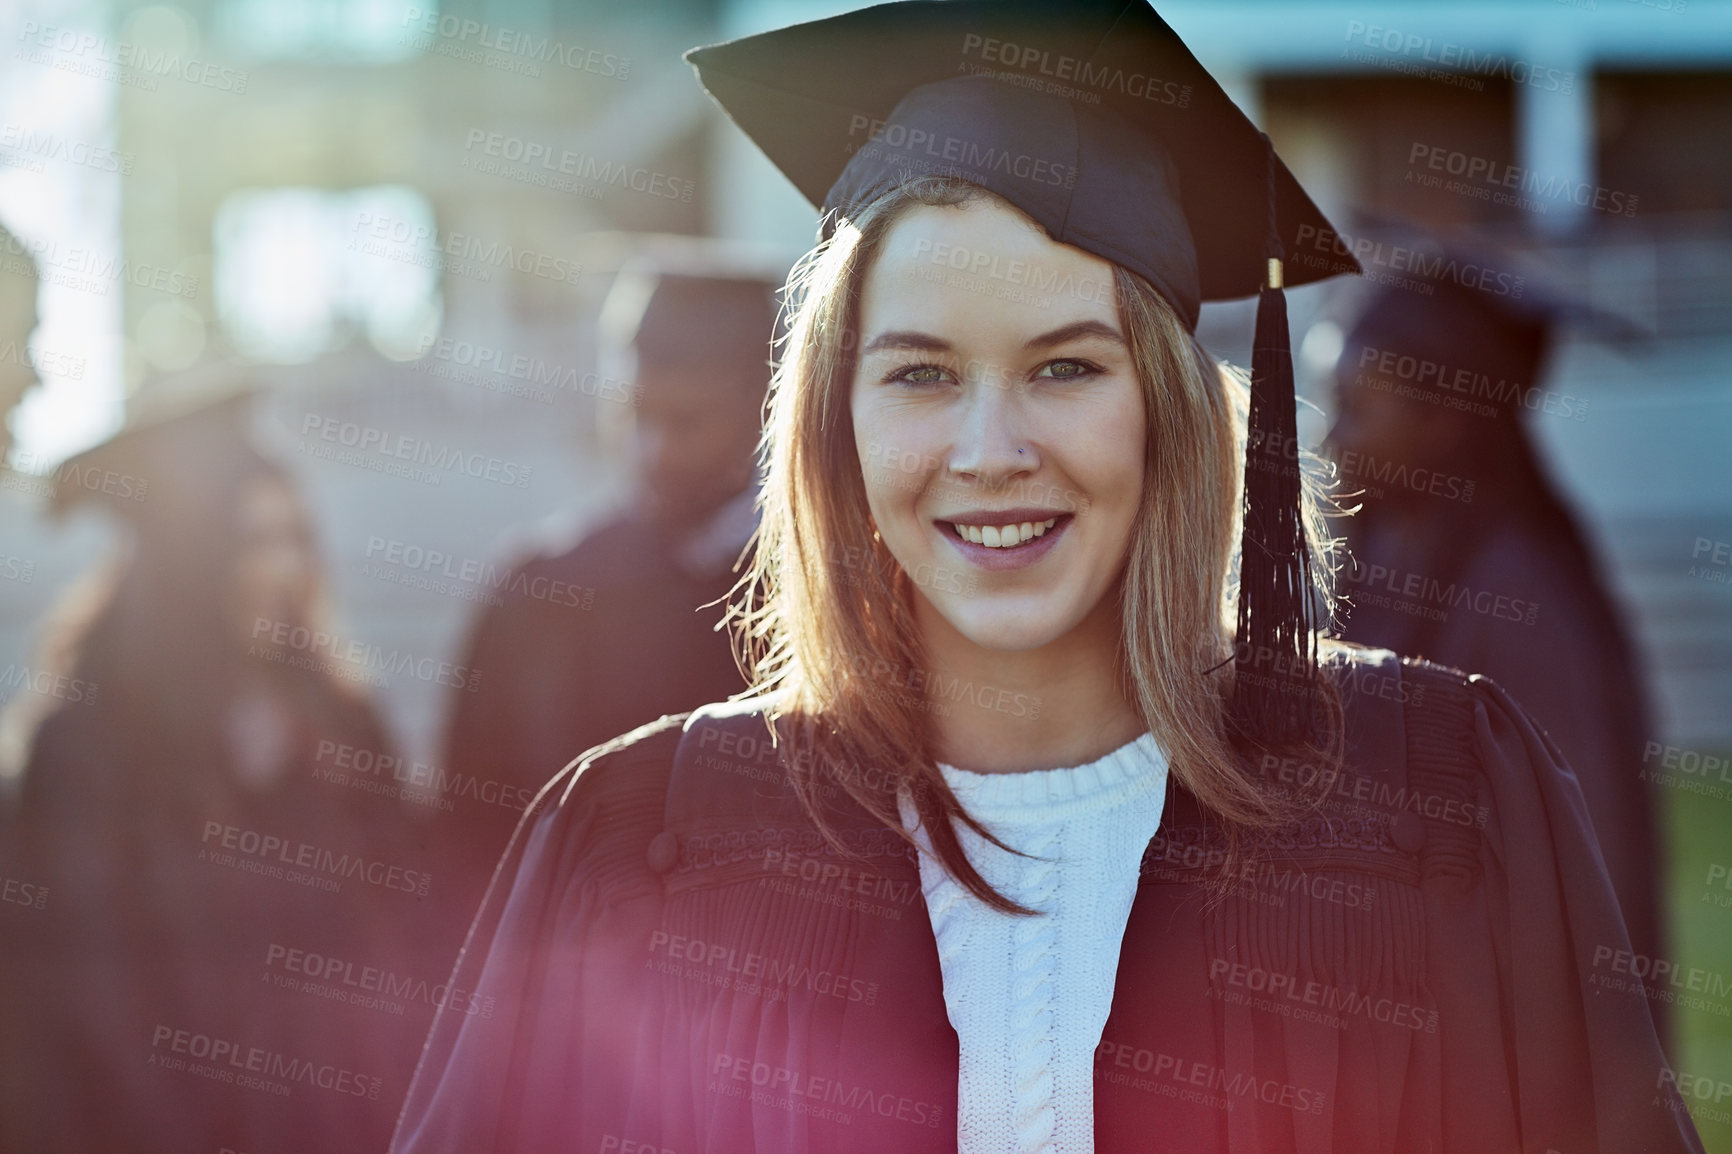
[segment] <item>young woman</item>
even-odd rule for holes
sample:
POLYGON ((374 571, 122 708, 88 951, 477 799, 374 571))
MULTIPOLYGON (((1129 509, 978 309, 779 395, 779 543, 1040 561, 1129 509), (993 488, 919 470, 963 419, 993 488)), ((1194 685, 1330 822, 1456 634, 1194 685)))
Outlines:
MULTIPOLYGON (((396 1151, 1207 1151, 1698 1150, 1642 997, 1589 988, 1629 946, 1572 777, 1520 708, 1489 681, 1320 640, 1305 618, 1310 573, 1325 570, 1313 500, 1303 500, 1279 369, 1261 350, 1252 396, 1194 342, 1198 299, 1254 292, 1265 248, 1322 220, 1249 125, 1153 13, 1138 4, 949 4, 894 4, 695 53, 703 83, 813 200, 832 210, 826 238, 797 276, 765 434, 764 518, 755 571, 742 581, 741 634, 756 693, 650 725, 587 753, 552 782, 517 830, 453 979, 498 999, 493 1019, 446 1013, 435 1026, 397 1130, 396 1151), (979 51, 1098 86, 1099 103, 999 74, 959 76, 979 51)), ((1269 293, 1259 327, 1273 334, 1280 298, 1269 293)))

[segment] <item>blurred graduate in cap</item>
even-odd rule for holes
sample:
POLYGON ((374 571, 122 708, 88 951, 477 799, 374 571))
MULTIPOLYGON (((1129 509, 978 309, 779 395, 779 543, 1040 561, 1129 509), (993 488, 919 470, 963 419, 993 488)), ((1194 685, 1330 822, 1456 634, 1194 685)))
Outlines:
MULTIPOLYGON (((624 512, 572 543, 559 544, 519 562, 504 585, 504 604, 486 609, 472 626, 465 662, 487 674, 479 690, 456 694, 444 752, 447 771, 503 781, 532 797, 555 772, 592 746, 658 717, 729 697, 746 687, 722 623, 725 601, 757 521, 754 457, 770 370, 777 290, 786 274, 723 244, 692 238, 645 238, 643 251, 624 264, 603 306, 599 324, 603 375, 633 383, 630 403, 603 402, 599 419, 605 435, 636 469, 636 495, 624 512)), ((467 822, 459 853, 471 888, 453 902, 453 957, 521 807, 492 823, 467 822)))
POLYGON ((31 1151, 378 1150, 389 1138, 391 1084, 406 1084, 417 1045, 410 1021, 299 991, 303 977, 283 967, 290 950, 382 969, 415 916, 416 896, 369 884, 357 871, 294 882, 281 854, 259 848, 267 835, 290 847, 289 866, 316 862, 321 851, 358 863, 403 863, 409 847, 375 797, 318 776, 322 741, 386 752, 381 721, 343 670, 306 663, 280 639, 295 628, 323 628, 322 562, 291 475, 252 446, 246 430, 255 385, 241 368, 217 365, 146 386, 117 436, 59 466, 50 511, 63 515, 94 504, 124 529, 112 557, 71 591, 46 625, 29 692, 15 693, 0 718, 0 737, 19 796, 8 828, 8 872, 45 890, 44 907, 0 932, 6 972, 0 1148, 31 1151), (355 1072, 362 1092, 338 1094, 298 1074, 327 1068, 355 1072), (246 1087, 242 1073, 289 1089, 246 1087), (212 1040, 237 1046, 221 1062, 212 1040))
POLYGON ((446 1012, 435 1025, 394 1139, 399 1153, 590 1149, 708 1151, 1271 1151, 1700 1150, 1641 998, 1588 988, 1595 951, 1629 947, 1577 784, 1553 744, 1493 681, 1322 638, 1312 608, 1329 590, 1317 495, 1301 478, 1280 258, 1301 230, 1329 226, 1256 130, 1146 3, 893 3, 689 53, 709 93, 825 215, 819 248, 801 265, 766 422, 763 528, 735 607, 756 693, 642 727, 591 752, 552 781, 512 839, 454 976, 500 998, 493 1020, 446 1012), (1212 362, 1193 339, 1202 300, 1260 296, 1251 381, 1212 362))
MULTIPOLYGON (((1349 332, 1336 371, 1337 415, 1328 439, 1349 490, 1364 490, 1361 511, 1346 523, 1351 557, 1342 585, 1354 602, 1343 627, 1347 639, 1485 674, 1510 691, 1561 750, 1581 785, 1636 953, 1652 957, 1664 952, 1651 788, 1641 778, 1641 748, 1651 733, 1641 664, 1589 539, 1549 475, 1526 428, 1534 413, 1580 420, 1586 403, 1541 387, 1555 331, 1565 325, 1605 331, 1615 321, 1528 283, 1521 296, 1468 286, 1442 274, 1425 282, 1432 292, 1390 286, 1376 292, 1349 332), (1407 483, 1374 482, 1368 478, 1393 475, 1407 483)), ((1438 257, 1469 267, 1484 266, 1485 256, 1434 242, 1438 257)))

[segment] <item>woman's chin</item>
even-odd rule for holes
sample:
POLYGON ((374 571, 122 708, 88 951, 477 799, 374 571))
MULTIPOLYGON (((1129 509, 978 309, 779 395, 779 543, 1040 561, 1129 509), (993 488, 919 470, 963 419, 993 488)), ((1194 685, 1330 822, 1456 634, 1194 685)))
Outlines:
POLYGON ((1071 623, 1059 620, 1057 615, 1040 614, 1032 615, 1024 611, 982 612, 981 606, 969 606, 966 610, 952 614, 939 607, 952 629, 965 639, 983 649, 1005 652, 1023 652, 1041 648, 1063 636, 1071 623))

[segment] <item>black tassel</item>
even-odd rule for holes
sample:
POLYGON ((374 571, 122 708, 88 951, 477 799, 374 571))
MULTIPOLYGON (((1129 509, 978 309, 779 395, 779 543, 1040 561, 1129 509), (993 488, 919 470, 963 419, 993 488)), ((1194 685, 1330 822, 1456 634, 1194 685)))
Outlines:
POLYGON ((1311 561, 1301 518, 1301 491, 1294 380, 1288 321, 1279 263, 1284 256, 1275 217, 1274 155, 1265 138, 1268 160, 1269 219, 1267 245, 1271 265, 1267 284, 1260 292, 1253 349, 1251 393, 1245 463, 1243 517, 1232 711, 1237 732, 1267 748, 1302 744, 1313 734, 1317 681, 1311 561))

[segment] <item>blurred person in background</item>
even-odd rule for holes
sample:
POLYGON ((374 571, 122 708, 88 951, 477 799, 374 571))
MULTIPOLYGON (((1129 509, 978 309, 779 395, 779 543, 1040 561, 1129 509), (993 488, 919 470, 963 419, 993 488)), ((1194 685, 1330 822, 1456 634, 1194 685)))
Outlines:
MULTIPOLYGON (((1520 298, 1438 279, 1431 296, 1392 286, 1377 292, 1348 334, 1336 372, 1337 416, 1327 441, 1343 474, 1343 493, 1363 492, 1363 510, 1345 522, 1352 562, 1342 576, 1353 602, 1344 625, 1345 638, 1490 676, 1521 702, 1563 751, 1582 788, 1637 954, 1654 957, 1664 940, 1651 792, 1639 775, 1643 743, 1650 732, 1641 664, 1589 539, 1540 458, 1523 420, 1529 411, 1578 420, 1585 402, 1540 388, 1554 329, 1571 308, 1530 287, 1520 298)), ((1447 258, 1476 262, 1476 256, 1445 248, 1447 258)))
POLYGON ((418 911, 420 871, 381 800, 330 776, 330 743, 385 751, 388 738, 350 670, 305 643, 323 624, 321 563, 303 504, 288 473, 249 444, 245 427, 251 389, 225 369, 144 390, 125 430, 58 469, 53 512, 98 502, 128 529, 113 556, 67 593, 49 623, 27 689, 13 694, 0 723, 18 795, 4 840, 7 873, 46 894, 42 908, 0 910, 5 1012, 0 1029, 0 1149, 38 1151, 377 1151, 388 1138, 393 1093, 411 1074, 423 1015, 361 1008, 344 985, 370 967, 387 973, 418 911))
MULTIPOLYGON (((634 382, 634 403, 603 405, 604 432, 627 449, 636 470, 636 497, 624 511, 570 547, 547 550, 520 562, 505 585, 504 604, 485 610, 473 626, 463 663, 482 674, 479 690, 457 694, 445 747, 444 769, 535 791, 586 749, 662 716, 728 697, 746 688, 721 623, 725 598, 756 526, 754 454, 769 375, 779 277, 729 258, 721 247, 692 240, 626 264, 609 293, 600 316, 603 372, 634 382)), ((452 909, 454 935, 465 930, 518 814, 500 810, 495 821, 466 829, 460 856, 474 892, 452 909)))

